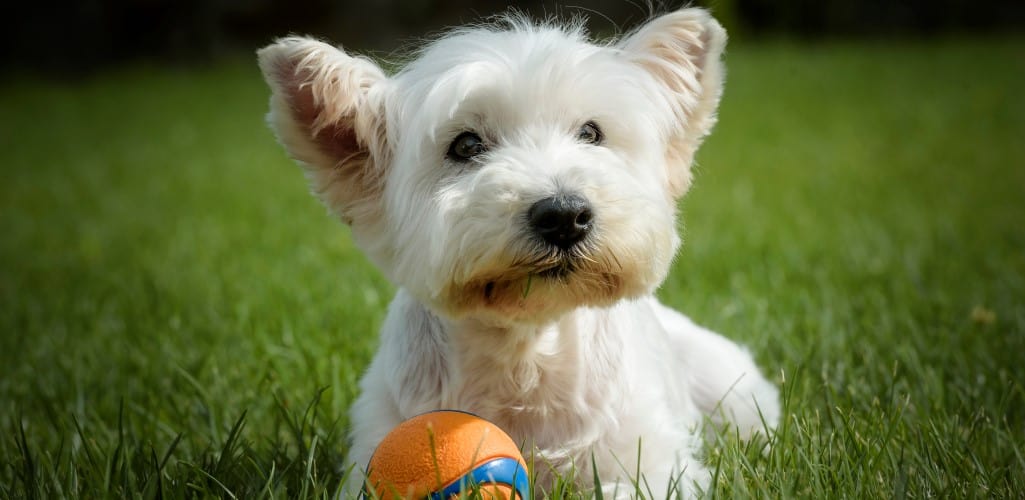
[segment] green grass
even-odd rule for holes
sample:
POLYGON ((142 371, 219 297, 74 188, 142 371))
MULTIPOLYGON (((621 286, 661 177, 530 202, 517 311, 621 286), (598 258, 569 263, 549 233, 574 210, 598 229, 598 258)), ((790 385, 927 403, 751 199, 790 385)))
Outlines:
MULTIPOLYGON (((392 290, 352 245, 347 233, 307 193, 299 170, 287 160, 262 123, 267 94, 254 64, 190 71, 138 67, 71 85, 19 79, 0 86, 0 229, 0 497, 325 497, 337 490, 349 405, 392 290)), ((719 126, 700 154, 697 184, 683 205, 686 244, 661 295, 665 301, 748 345, 785 392, 786 416, 768 454, 723 435, 706 448, 716 495, 767 497, 1018 497, 1025 486, 1025 89, 1025 40, 1013 39, 908 43, 736 46, 728 54, 730 73, 719 126)))

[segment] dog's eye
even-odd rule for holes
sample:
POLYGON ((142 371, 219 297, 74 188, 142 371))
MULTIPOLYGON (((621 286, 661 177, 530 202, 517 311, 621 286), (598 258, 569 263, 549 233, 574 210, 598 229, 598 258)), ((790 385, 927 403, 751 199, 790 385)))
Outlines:
POLYGON ((604 138, 603 133, 596 123, 592 121, 588 121, 577 131, 577 140, 583 143, 595 145, 601 144, 604 138))
POLYGON ((466 131, 457 136, 450 145, 447 154, 449 158, 455 161, 462 162, 468 161, 481 154, 487 151, 487 147, 479 135, 473 132, 466 131))

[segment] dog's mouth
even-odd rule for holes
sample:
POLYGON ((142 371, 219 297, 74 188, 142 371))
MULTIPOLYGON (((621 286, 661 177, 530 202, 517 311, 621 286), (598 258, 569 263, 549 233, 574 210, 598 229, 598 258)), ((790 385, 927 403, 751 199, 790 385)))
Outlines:
POLYGON ((579 258, 568 253, 554 258, 548 257, 542 262, 534 263, 530 265, 523 265, 520 269, 525 271, 519 278, 490 280, 486 281, 482 289, 485 302, 491 302, 498 290, 506 288, 510 282, 522 282, 522 295, 524 299, 529 295, 533 285, 540 281, 553 281, 565 283, 569 280, 573 273, 577 271, 579 266, 578 262, 579 258))
POLYGON ((576 270, 576 266, 574 260, 570 259, 566 259, 550 267, 542 269, 533 273, 534 275, 544 279, 565 279, 576 270))
POLYGON ((630 288, 629 274, 625 274, 617 259, 607 254, 595 254, 563 250, 522 256, 511 264, 462 283, 453 283, 446 293, 445 305, 456 315, 476 311, 503 318, 530 321, 550 319, 552 315, 573 307, 608 304, 627 293, 636 293, 630 288))
POLYGON ((443 291, 442 306, 455 316, 478 313, 493 319, 524 321, 545 321, 575 307, 606 307, 625 297, 634 297, 652 290, 658 275, 649 269, 645 255, 630 246, 616 247, 604 243, 599 234, 594 234, 569 248, 541 244, 531 238, 503 248, 501 253, 490 258, 475 273, 471 269, 466 278, 450 282, 443 291))
POLYGON ((587 258, 583 253, 579 252, 561 250, 547 253, 533 262, 523 265, 521 268, 526 270, 529 278, 536 278, 546 280, 551 280, 566 281, 573 273, 577 271, 587 258))

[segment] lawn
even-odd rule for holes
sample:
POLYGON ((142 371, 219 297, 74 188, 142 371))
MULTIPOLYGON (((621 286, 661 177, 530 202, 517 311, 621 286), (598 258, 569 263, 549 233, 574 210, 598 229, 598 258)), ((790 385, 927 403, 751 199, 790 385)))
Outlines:
MULTIPOLYGON (((347 231, 307 194, 300 171, 285 156, 261 121, 268 95, 252 60, 205 69, 129 68, 69 84, 10 77, 0 88, 0 304, 0 497, 327 497, 337 490, 345 447, 346 410, 376 343, 376 332, 393 289, 353 246, 347 231)), ((716 495, 827 498, 1019 497, 1025 489, 1025 86, 1025 38, 915 42, 736 45, 726 57, 730 71, 719 126, 702 151, 696 185, 682 206, 685 245, 659 295, 669 304, 749 346, 785 393, 785 417, 768 454, 721 435, 706 447, 716 495)))

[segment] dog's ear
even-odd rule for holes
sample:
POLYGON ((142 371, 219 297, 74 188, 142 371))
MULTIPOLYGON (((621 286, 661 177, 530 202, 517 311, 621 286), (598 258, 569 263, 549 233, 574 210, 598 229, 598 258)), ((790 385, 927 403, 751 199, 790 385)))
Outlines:
POLYGON ((272 92, 267 120, 280 141, 291 156, 304 166, 313 191, 330 209, 350 225, 357 225, 376 214, 380 208, 378 201, 381 192, 388 151, 383 106, 386 77, 381 69, 368 59, 351 56, 332 46, 309 38, 287 37, 258 51, 259 65, 272 92))
POLYGON ((650 73, 664 88, 676 115, 677 128, 670 138, 668 155, 670 164, 669 181, 670 192, 675 196, 684 195, 691 183, 691 165, 696 150, 715 123, 717 106, 722 92, 723 70, 720 58, 726 43, 726 32, 708 12, 699 8, 688 8, 653 19, 620 43, 620 47, 630 59, 650 73))

